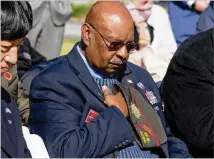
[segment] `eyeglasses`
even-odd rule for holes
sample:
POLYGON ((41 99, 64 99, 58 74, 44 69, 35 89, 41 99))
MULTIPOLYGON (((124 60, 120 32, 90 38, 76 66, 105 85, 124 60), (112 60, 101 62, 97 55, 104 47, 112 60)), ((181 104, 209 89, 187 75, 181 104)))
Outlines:
POLYGON ((133 51, 137 48, 138 45, 133 41, 125 43, 123 42, 111 42, 104 37, 92 24, 88 23, 102 38, 105 44, 108 49, 108 51, 117 51, 125 45, 126 45, 126 48, 128 52, 133 51), (111 44, 108 45, 106 42, 106 41, 111 44))

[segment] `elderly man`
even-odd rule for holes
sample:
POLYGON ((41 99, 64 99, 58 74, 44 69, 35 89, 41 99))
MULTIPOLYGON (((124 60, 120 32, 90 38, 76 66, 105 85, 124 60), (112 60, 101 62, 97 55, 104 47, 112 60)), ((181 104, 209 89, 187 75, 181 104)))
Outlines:
POLYGON ((163 123, 163 127, 166 128, 166 132, 168 139, 165 143, 158 147, 146 148, 140 148, 135 141, 126 102, 120 92, 115 95, 111 94, 113 83, 127 84, 129 83, 140 92, 147 102, 152 102, 152 107, 156 107, 162 122, 165 123, 164 119, 162 112, 161 103, 157 88, 150 75, 143 69, 135 65, 128 62, 129 52, 135 49, 134 36, 133 21, 129 12, 121 2, 100 2, 95 3, 90 10, 82 27, 82 41, 76 44, 68 55, 50 61, 47 67, 42 70, 34 79, 31 86, 30 98, 32 108, 29 122, 31 131, 40 135, 44 141, 51 157, 120 157, 118 158, 133 157, 145 158, 152 157, 191 157, 188 153, 185 145, 179 140, 173 137, 168 127, 163 123))

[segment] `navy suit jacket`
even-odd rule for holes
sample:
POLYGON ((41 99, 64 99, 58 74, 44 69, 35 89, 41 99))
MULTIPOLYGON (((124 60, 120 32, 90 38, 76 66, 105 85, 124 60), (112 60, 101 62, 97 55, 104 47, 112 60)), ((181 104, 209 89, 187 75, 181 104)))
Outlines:
MULTIPOLYGON (((114 106, 108 107, 103 103, 104 99, 101 91, 98 87, 86 66, 78 52, 76 45, 68 55, 52 60, 49 65, 42 69, 38 75, 33 79, 30 92, 30 99, 31 109, 29 123, 30 131, 41 136, 44 141, 49 153, 50 157, 116 157, 117 150, 127 146, 134 141, 134 138, 131 126, 128 121, 123 115, 119 109, 114 106), (88 123, 85 122, 90 110, 95 111, 100 114, 88 123)), ((169 156, 178 157, 190 157, 185 144, 176 138, 174 138, 165 122, 162 111, 162 103, 160 99, 159 92, 156 85, 147 71, 133 64, 128 62, 126 68, 123 72, 121 83, 126 84, 132 80, 131 84, 139 91, 149 103, 149 101, 145 95, 146 91, 152 91, 158 102, 153 105, 159 114, 168 137, 168 142, 165 144, 166 150, 162 150, 167 154, 169 150, 169 156), (141 88, 136 84, 140 82, 144 85, 141 88)))
POLYGON ((2 87, 1 88, 1 158, 31 158, 31 155, 28 149, 24 138, 22 133, 21 120, 19 111, 15 102, 11 97, 7 91, 2 87))

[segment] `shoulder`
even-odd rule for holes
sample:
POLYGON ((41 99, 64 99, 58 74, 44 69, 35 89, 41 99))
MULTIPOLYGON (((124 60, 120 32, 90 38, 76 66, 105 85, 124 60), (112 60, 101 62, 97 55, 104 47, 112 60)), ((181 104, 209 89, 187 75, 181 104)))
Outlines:
POLYGON ((154 83, 154 82, 151 76, 147 70, 132 63, 131 62, 127 62, 127 65, 132 72, 132 76, 134 76, 134 78, 138 81, 144 81, 146 83, 154 83))
POLYGON ((203 77, 205 80, 205 77, 207 81, 212 79, 213 77, 214 63, 213 65, 214 51, 212 41, 212 32, 213 31, 209 30, 208 31, 200 33, 188 39, 181 44, 175 53, 168 67, 168 68, 167 72, 162 83, 169 83, 170 87, 172 87, 172 83, 177 86, 178 82, 180 84, 184 82, 188 83, 188 80, 194 81, 198 81, 199 83, 199 80, 193 80, 193 78, 198 79, 203 77))
POLYGON ((139 73, 144 74, 142 75, 146 75, 148 73, 145 69, 134 64, 130 62, 127 62, 128 69, 129 68, 132 72, 132 73, 137 75, 139 73))
POLYGON ((32 97, 32 95, 36 96, 40 94, 41 95, 42 93, 46 99, 48 96, 48 94, 52 94, 58 92, 58 93, 61 92, 65 98, 66 95, 64 94, 69 94, 67 93, 72 91, 70 89, 68 91, 68 87, 72 87, 76 84, 77 80, 76 81, 77 77, 76 78, 75 73, 70 66, 70 64, 68 61, 68 57, 66 56, 55 59, 54 61, 53 61, 47 64, 47 66, 46 66, 40 70, 37 70, 40 72, 33 78, 32 79, 32 83, 30 86, 30 97, 32 97))
POLYGON ((175 53, 175 57, 188 56, 194 57, 196 59, 200 59, 202 57, 206 57, 204 56, 205 52, 208 52, 207 56, 213 56, 212 35, 212 29, 208 30, 209 31, 199 33, 191 37, 186 40, 180 45, 175 53))
POLYGON ((43 63, 35 67, 29 72, 29 76, 33 76, 37 79, 47 79, 51 81, 60 77, 62 78, 67 75, 67 72, 66 72, 69 68, 69 64, 67 60, 67 56, 63 56, 58 58, 57 58, 43 63))
POLYGON ((202 11, 201 16, 208 16, 213 19, 214 11, 214 5, 212 6, 211 6, 203 12, 202 11))

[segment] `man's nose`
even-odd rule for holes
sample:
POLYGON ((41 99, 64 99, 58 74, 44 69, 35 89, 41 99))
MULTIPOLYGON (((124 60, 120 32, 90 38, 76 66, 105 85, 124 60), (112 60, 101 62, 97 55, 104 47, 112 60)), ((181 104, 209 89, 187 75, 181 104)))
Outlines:
POLYGON ((18 48, 19 47, 14 47, 14 49, 13 47, 5 58, 5 61, 12 64, 16 64, 17 62, 18 48))
POLYGON ((129 52, 127 50, 126 45, 125 45, 117 51, 116 55, 120 57, 121 59, 128 60, 129 54, 129 52))

